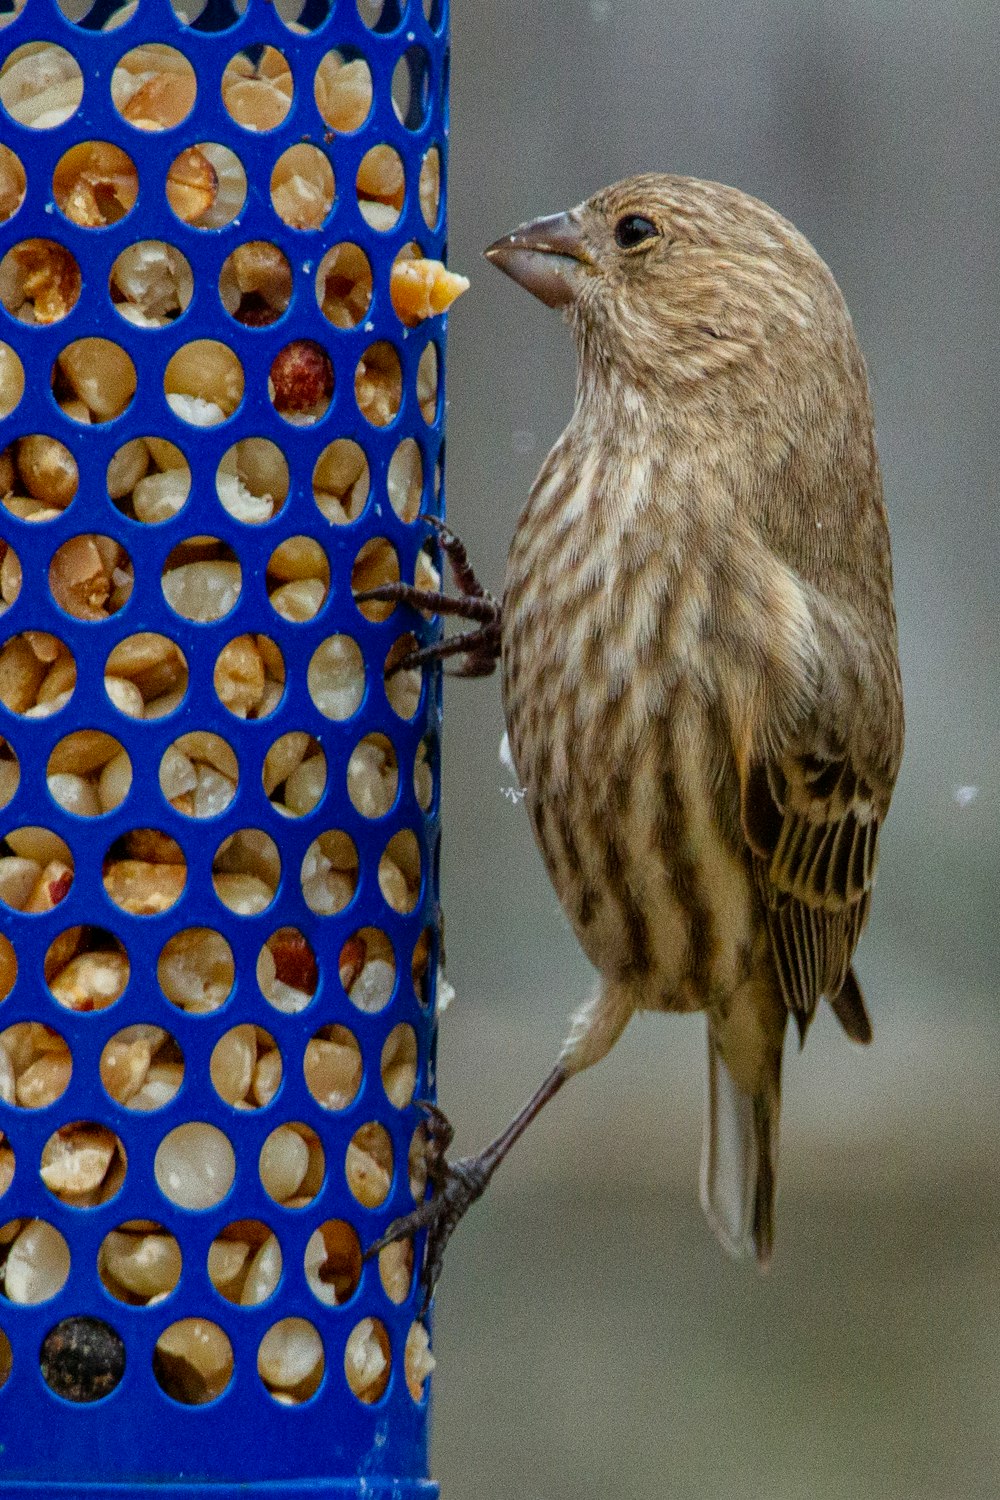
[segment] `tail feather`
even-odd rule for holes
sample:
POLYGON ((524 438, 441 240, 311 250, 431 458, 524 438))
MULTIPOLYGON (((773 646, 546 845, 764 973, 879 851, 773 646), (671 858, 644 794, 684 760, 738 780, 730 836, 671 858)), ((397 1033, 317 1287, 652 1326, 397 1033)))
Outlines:
POLYGON ((773 1250, 780 1105, 780 1050, 770 1055, 759 1090, 751 1095, 739 1087, 725 1063, 713 1026, 708 1027, 708 1073, 701 1183, 701 1204, 712 1227, 726 1251, 737 1258, 753 1253, 763 1269, 768 1265, 773 1250))
POLYGON ((862 1045, 870 1044, 873 1037, 872 1025, 866 1007, 862 990, 853 969, 850 968, 839 992, 830 998, 829 1004, 848 1037, 853 1041, 862 1045))

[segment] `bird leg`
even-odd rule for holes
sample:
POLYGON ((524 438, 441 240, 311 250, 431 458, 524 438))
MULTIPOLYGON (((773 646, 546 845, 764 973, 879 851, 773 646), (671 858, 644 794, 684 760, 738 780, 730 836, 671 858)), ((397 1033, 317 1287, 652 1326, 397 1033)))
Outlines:
POLYGON ((453 675, 470 677, 490 675, 495 668, 500 652, 501 605, 481 584, 458 537, 438 518, 425 514, 420 517, 436 530, 459 594, 456 598, 441 591, 421 589, 401 581, 390 582, 353 595, 357 603, 372 601, 405 604, 424 613, 456 616, 474 622, 478 628, 413 650, 394 663, 389 675, 454 655, 464 655, 464 663, 453 675))
POLYGON ((424 1227, 428 1231, 421 1277, 424 1299, 421 1317, 430 1304, 442 1267, 445 1248, 460 1220, 485 1190, 495 1171, 530 1124, 559 1090, 570 1074, 561 1064, 555 1067, 535 1093, 500 1135, 478 1155, 449 1162, 445 1155, 454 1135, 449 1121, 437 1106, 426 1102, 420 1103, 427 1117, 427 1164, 431 1195, 412 1212, 393 1221, 385 1232, 365 1253, 366 1260, 375 1256, 389 1244, 411 1237, 424 1227))

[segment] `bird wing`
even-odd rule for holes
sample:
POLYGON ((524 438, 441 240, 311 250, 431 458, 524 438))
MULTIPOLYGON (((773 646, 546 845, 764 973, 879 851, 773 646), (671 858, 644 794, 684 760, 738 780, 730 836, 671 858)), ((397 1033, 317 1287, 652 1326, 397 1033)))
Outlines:
POLYGON ((742 777, 741 804, 743 828, 752 853, 754 875, 763 906, 782 995, 803 1039, 820 997, 826 994, 851 1035, 866 1041, 870 1032, 859 989, 850 967, 852 955, 867 917, 877 858, 878 833, 885 805, 847 752, 832 751, 823 735, 806 733, 778 758, 753 762, 742 777), (841 1012, 854 1015, 853 1029, 841 1012))

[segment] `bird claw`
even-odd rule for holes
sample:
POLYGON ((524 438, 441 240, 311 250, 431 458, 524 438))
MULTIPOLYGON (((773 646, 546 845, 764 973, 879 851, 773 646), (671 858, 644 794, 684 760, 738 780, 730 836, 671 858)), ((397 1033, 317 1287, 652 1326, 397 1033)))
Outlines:
POLYGON ((470 677, 487 676, 494 671, 501 652, 501 604, 483 587, 469 561, 463 544, 447 526, 436 517, 422 513, 419 518, 435 530, 459 592, 456 596, 395 580, 354 594, 354 602, 360 605, 370 602, 406 605, 428 616, 438 615, 451 616, 471 622, 475 628, 411 650, 389 668, 387 676, 457 656, 464 658, 462 664, 453 675, 470 677))
POLYGON ((484 1192, 492 1171, 479 1157, 468 1157, 449 1162, 445 1154, 453 1136, 453 1130, 446 1116, 437 1106, 425 1101, 418 1101, 427 1118, 427 1168, 432 1194, 411 1212, 394 1220, 380 1238, 365 1251, 364 1260, 372 1259, 390 1244, 412 1237, 425 1228, 427 1233, 420 1283, 424 1294, 420 1317, 424 1316, 429 1308, 442 1268, 445 1249, 455 1229, 470 1207, 484 1192))

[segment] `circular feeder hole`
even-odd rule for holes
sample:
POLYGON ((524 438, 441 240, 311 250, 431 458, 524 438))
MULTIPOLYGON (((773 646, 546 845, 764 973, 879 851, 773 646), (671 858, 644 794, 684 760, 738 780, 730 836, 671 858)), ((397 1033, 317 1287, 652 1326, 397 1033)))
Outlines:
POLYGON ((87 534, 70 538, 57 549, 50 560, 48 575, 49 588, 56 605, 74 618, 90 622, 102 621, 112 617, 128 603, 134 586, 134 568, 128 553, 120 543, 107 535, 87 534))
POLYGON ((306 850, 300 869, 300 878, 303 897, 310 910, 321 916, 335 915, 348 906, 356 891, 358 880, 358 859, 356 847, 348 834, 338 830, 327 830, 319 835, 306 850))
POLYGON ((146 1306, 161 1300, 174 1290, 180 1279, 182 1268, 182 1253, 177 1239, 159 1223, 149 1220, 130 1220, 121 1224, 105 1236, 98 1251, 97 1266, 102 1285, 115 1299, 129 1306, 146 1306))
POLYGON ((271 520, 283 507, 287 498, 290 480, 287 461, 276 444, 267 439, 253 437, 240 440, 229 448, 219 464, 216 474, 216 492, 225 511, 236 520, 248 525, 259 525, 271 520))
POLYGON ((290 228, 307 231, 321 229, 332 211, 335 194, 335 180, 332 166, 327 156, 316 147, 304 143, 289 147, 278 159, 270 177, 270 194, 272 206, 279 219, 290 228))
POLYGON ((54 396, 64 415, 83 426, 103 424, 121 416, 132 402, 137 386, 137 373, 132 359, 120 345, 106 338, 86 337, 70 343, 59 354, 52 368, 51 381, 54 396))
POLYGON ((329 408, 334 388, 334 367, 330 356, 319 342, 309 339, 299 339, 291 342, 278 352, 271 364, 268 382, 268 394, 275 411, 286 421, 295 426, 310 426, 324 416, 329 408))
POLYGON ((384 1203, 391 1189, 393 1174, 393 1152, 391 1140, 384 1126, 376 1121, 369 1121, 359 1127, 352 1137, 347 1149, 345 1164, 346 1179, 352 1195, 366 1208, 377 1208, 384 1203))
MULTIPOLYGON (((18 242, 0 259, 0 302, 11 316, 28 325, 49 325, 60 321, 72 311, 80 296, 82 280, 78 262, 70 250, 51 239, 35 238, 18 242)), ((23 367, 20 386, 23 392, 23 367)))
POLYGON ((350 1334, 346 1343, 344 1365, 347 1382, 355 1396, 367 1405, 379 1400, 386 1390, 391 1369, 391 1353, 388 1333, 379 1319, 368 1317, 357 1324, 350 1334))
POLYGON ((7 1301, 16 1305, 37 1305, 49 1300, 60 1292, 68 1279, 71 1263, 70 1249, 64 1235, 50 1223, 40 1218, 13 1219, 0 1228, 0 1293, 7 1301))
POLYGON ((299 929, 292 927, 282 927, 272 934, 261 948, 257 958, 256 973, 257 983, 265 1000, 283 1014, 296 1014, 307 1008, 312 1001, 318 985, 319 973, 315 953, 310 943, 299 929))
POLYGON ((341 242, 327 251, 317 269, 315 280, 316 301, 324 317, 337 328, 346 329, 354 327, 364 319, 368 312, 372 297, 373 281, 370 262, 361 247, 351 242, 341 242))
POLYGON ((59 160, 52 177, 53 196, 60 211, 73 223, 83 228, 101 228, 117 223, 132 210, 139 193, 139 178, 133 159, 120 147, 106 141, 88 140, 71 147, 59 160))
POLYGON ((74 879, 74 859, 69 847, 64 840, 47 828, 35 826, 23 826, 8 831, 0 840, 0 903, 14 910, 32 914, 42 914, 54 908, 69 894, 74 879))
POLYGON ((277 614, 290 623, 303 623, 314 618, 326 602, 330 588, 330 566, 328 556, 320 544, 312 538, 300 535, 286 539, 274 550, 267 563, 266 586, 270 604, 277 614))
POLYGON ((139 130, 157 132, 174 127, 185 119, 194 106, 197 90, 195 70, 189 60, 176 48, 161 43, 146 43, 127 51, 116 63, 111 80, 111 97, 115 108, 126 122, 139 130))
POLYGON ((334 48, 324 55, 317 67, 313 84, 316 107, 324 121, 331 129, 343 133, 355 132, 363 125, 371 110, 373 95, 372 76, 367 62, 361 57, 347 56, 334 48))
POLYGON ((124 1343, 112 1326, 101 1319, 78 1316, 64 1319, 48 1333, 41 1345, 40 1364, 42 1377, 55 1395, 75 1403, 88 1403, 102 1400, 118 1386, 124 1373, 126 1360, 124 1343))
POLYGON ((393 422, 399 413, 402 397, 402 373, 398 352, 389 342, 381 341, 369 346, 356 366, 354 381, 356 402, 361 413, 373 426, 384 427, 393 422))
POLYGON ((167 1000, 181 1010, 194 1015, 210 1014, 220 1008, 230 996, 235 982, 235 962, 232 950, 226 938, 216 930, 205 927, 191 927, 178 932, 163 945, 157 964, 157 980, 167 1000))
POLYGON ((239 1306, 256 1306, 266 1301, 276 1290, 282 1274, 282 1251, 277 1237, 267 1225, 258 1220, 239 1220, 229 1224, 215 1237, 208 1251, 207 1267, 210 1280, 217 1291, 229 1302, 239 1306))
POLYGON ((281 1051, 270 1032, 251 1023, 243 1023, 226 1032, 215 1045, 210 1059, 210 1075, 213 1086, 224 1102, 239 1110, 253 1110, 265 1107, 272 1102, 281 1084, 283 1068, 281 1051))
POLYGON ((360 707, 364 695, 365 673, 363 658, 356 641, 350 636, 338 634, 329 637, 318 646, 311 657, 307 671, 307 689, 314 705, 326 719, 340 721, 350 718, 360 707))
POLYGON ((276 321, 287 311, 292 295, 292 271, 288 259, 277 246, 268 241, 252 241, 239 246, 228 256, 221 269, 218 285, 220 299, 226 311, 240 324, 254 328, 268 326, 276 321))
POLYGON ((213 678, 214 688, 223 706, 237 718, 255 720, 266 718, 278 706, 284 693, 285 667, 281 650, 270 637, 259 635, 244 635, 235 638, 224 647, 216 661, 213 678))
POLYGON ((238 761, 230 744, 219 735, 204 731, 192 731, 176 739, 164 752, 159 769, 160 790, 173 809, 185 816, 197 819, 216 817, 227 809, 236 793, 239 777, 238 761))
POLYGON ((125 1179, 127 1162, 123 1143, 111 1128, 94 1121, 77 1121, 61 1127, 51 1135, 42 1150, 39 1175, 46 1188, 62 1203, 79 1208, 95 1207, 109 1201, 118 1193, 125 1179))
POLYGON ((106 1009, 120 998, 128 984, 131 970, 128 954, 122 942, 108 930, 97 926, 81 925, 64 930, 50 944, 45 955, 44 968, 45 981, 55 1002, 68 1010, 84 1013, 106 1009))
POLYGON ((157 829, 141 828, 122 834, 110 846, 104 858, 102 872, 104 889, 113 903, 124 911, 140 916, 155 916, 170 909, 179 899, 185 887, 187 876, 186 859, 177 840, 157 829))
POLYGON ((62 1096, 69 1084, 73 1069, 72 1055, 64 1038, 51 1027, 36 1021, 25 1021, 9 1026, 0 1033, 0 1098, 7 1104, 30 1110, 48 1107, 62 1096))
POLYGON ((205 1122, 191 1121, 176 1127, 162 1139, 155 1155, 154 1170, 157 1183, 163 1195, 179 1207, 194 1210, 204 1210, 215 1206, 223 1200, 231 1189, 236 1173, 235 1153, 228 1137, 216 1127, 205 1122))
POLYGON ((360 1048, 356 1037, 348 1028, 339 1024, 328 1024, 316 1031, 307 1044, 304 1053, 303 1069, 306 1085, 314 1100, 323 1109, 335 1111, 346 1109, 353 1101, 361 1085, 363 1066, 360 1048))
POLYGON ((290 1208, 306 1207, 314 1200, 322 1185, 325 1174, 325 1154, 318 1135, 311 1127, 300 1122, 289 1122, 278 1127, 266 1138, 260 1153, 258 1168, 263 1188, 275 1202, 290 1208))
POLYGON ((174 214, 184 223, 197 229, 216 229, 231 223, 242 210, 247 194, 247 176, 240 158, 229 148, 216 142, 201 142, 180 152, 168 170, 165 187, 167 201, 174 214))
POLYGON ((118 255, 109 274, 109 288, 112 304, 124 321, 141 328, 162 328, 172 323, 187 309, 193 294, 193 274, 187 258, 175 247, 163 241, 145 240, 129 246, 118 255))
POLYGON ((183 1405, 202 1405, 214 1400, 224 1392, 232 1377, 234 1364, 232 1346, 226 1333, 215 1323, 203 1318, 186 1318, 172 1324, 158 1337, 153 1356, 153 1372, 159 1386, 173 1400, 183 1405))
POLYGON ((394 748, 386 736, 377 733, 365 736, 355 747, 348 761, 346 778, 348 795, 356 811, 364 817, 372 819, 384 816, 390 811, 396 799, 399 781, 397 760, 394 748))
POLYGON ((227 837, 218 847, 212 866, 213 887, 221 903, 237 915, 250 916, 263 912, 276 897, 281 871, 280 855, 275 841, 260 829, 244 828, 227 837))
POLYGON ((364 450, 351 439, 337 439, 323 450, 316 462, 312 477, 313 498, 320 512, 326 520, 336 525, 349 524, 360 516, 367 502, 370 491, 370 470, 364 450))
POLYGON ((100 1062, 100 1075, 103 1086, 114 1102, 133 1112, 150 1112, 163 1108, 174 1099, 183 1081, 185 1068, 183 1053, 175 1038, 167 1030, 152 1024, 134 1024, 122 1029, 110 1038, 103 1050, 100 1062))
POLYGON ((304 1261, 306 1281, 318 1301, 328 1306, 340 1306, 347 1302, 357 1289, 362 1271, 362 1252, 357 1232, 346 1220, 326 1220, 313 1232, 306 1246, 304 1261))
POLYGON ((264 790, 275 810, 285 816, 302 817, 314 811, 323 797, 327 780, 327 763, 325 754, 317 739, 303 731, 292 731, 282 736, 272 744, 265 757, 262 774, 264 790))
POLYGON ((108 465, 106 480, 109 495, 117 510, 131 520, 150 525, 162 524, 179 513, 187 501, 191 487, 191 471, 187 459, 175 444, 159 437, 148 436, 131 440, 116 451, 108 465))
POLYGON ((187 692, 189 674, 186 658, 175 642, 157 633, 143 632, 125 638, 114 647, 105 662, 104 685, 108 697, 116 709, 131 718, 153 720, 166 716, 180 706, 187 692))
POLYGON ((285 120, 291 107, 294 89, 292 73, 286 58, 277 48, 267 45, 244 48, 232 57, 224 70, 221 83, 221 91, 224 108, 236 124, 249 131, 264 132, 273 130, 285 120))
POLYGON ((13 49, 0 67, 0 103, 9 117, 19 124, 35 130, 50 130, 64 123, 75 114, 83 98, 84 82, 80 66, 67 50, 50 42, 34 41, 13 49))
POLYGON ((370 1014, 378 1013, 389 1003, 395 986, 396 968, 392 944, 386 932, 369 925, 352 934, 342 946, 339 957, 339 979, 352 1002, 358 1009, 370 1014))

